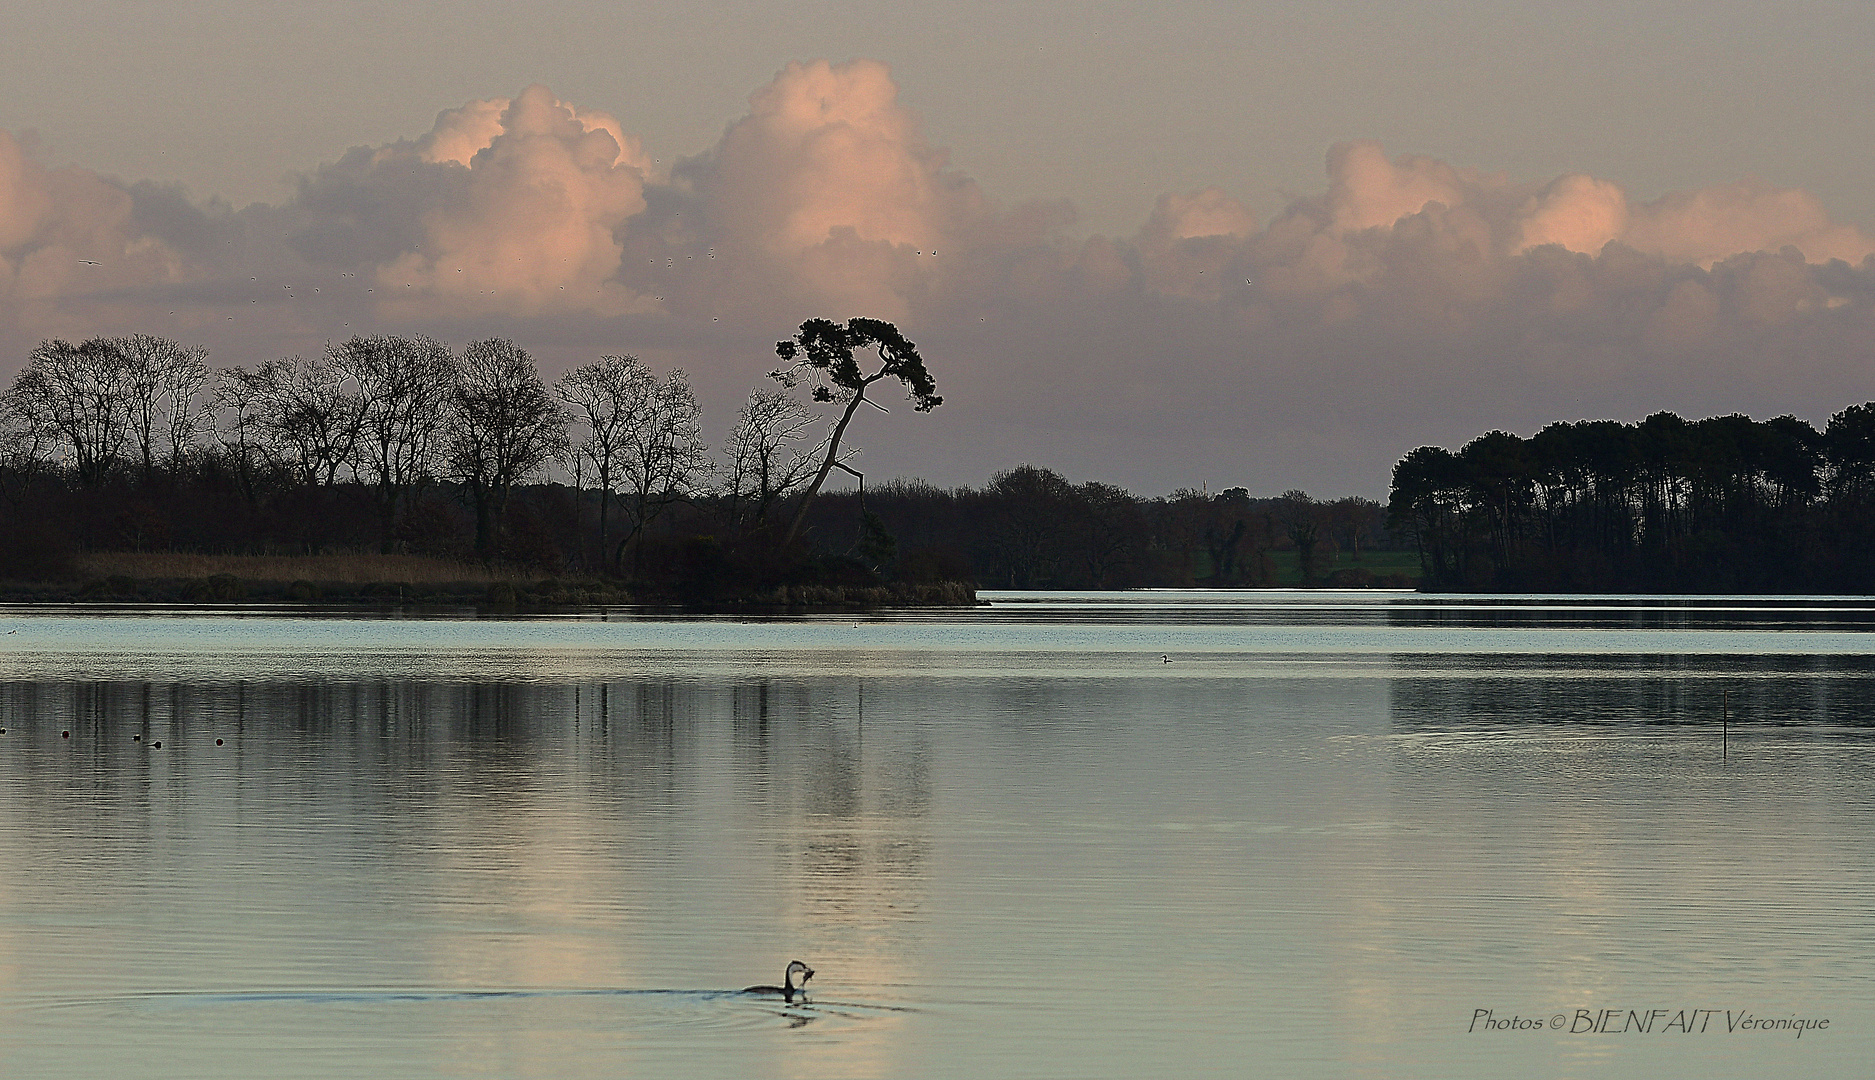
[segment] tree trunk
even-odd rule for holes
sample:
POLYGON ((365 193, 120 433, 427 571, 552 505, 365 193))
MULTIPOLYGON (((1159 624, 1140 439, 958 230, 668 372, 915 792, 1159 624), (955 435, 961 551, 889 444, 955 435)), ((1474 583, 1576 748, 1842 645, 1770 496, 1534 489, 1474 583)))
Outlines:
POLYGON ((804 522, 809 507, 835 465, 841 440, 845 430, 858 407, 864 401, 865 387, 873 380, 869 379, 859 389, 845 410, 830 439, 827 455, 810 486, 804 494, 781 543, 783 549, 791 546, 804 522))
POLYGON ((601 469, 600 481, 598 527, 598 551, 600 563, 600 570, 602 575, 611 568, 607 547, 607 533, 609 504, 611 500, 610 471, 601 469))

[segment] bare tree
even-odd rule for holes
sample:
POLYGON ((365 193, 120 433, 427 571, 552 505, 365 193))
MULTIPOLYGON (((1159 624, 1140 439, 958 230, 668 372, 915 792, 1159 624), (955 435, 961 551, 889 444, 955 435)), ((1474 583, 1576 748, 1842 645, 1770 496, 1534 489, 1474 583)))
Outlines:
POLYGON ((251 505, 255 500, 255 480, 256 466, 264 456, 260 417, 262 411, 260 391, 256 375, 238 366, 218 372, 213 404, 215 411, 228 415, 227 423, 217 428, 217 437, 228 460, 232 463, 243 494, 251 505))
POLYGON ((21 508, 21 499, 37 477, 49 465, 49 434, 38 427, 18 408, 14 395, 10 393, 0 394, 0 498, 16 515, 21 508))
POLYGON ((623 460, 634 430, 645 424, 655 395, 656 379, 636 357, 608 354, 595 363, 569 371, 555 384, 554 393, 567 408, 572 423, 584 430, 584 437, 569 446, 577 476, 589 462, 600 490, 598 538, 602 560, 607 549, 609 508, 616 485, 623 472, 623 460))
POLYGON ((759 530, 773 505, 801 488, 816 473, 821 447, 804 448, 818 419, 812 408, 784 389, 766 389, 757 387, 739 412, 726 447, 723 492, 729 501, 731 518, 739 525, 747 522, 759 530))
POLYGON ((8 393, 14 408, 35 433, 68 450, 71 467, 83 485, 97 485, 119 461, 129 426, 125 405, 128 398, 123 357, 110 341, 94 338, 77 346, 62 340, 45 341, 35 348, 8 393))
POLYGON ((200 440, 214 430, 214 417, 209 395, 204 394, 212 380, 212 371, 206 364, 207 347, 197 347, 166 370, 161 391, 168 403, 164 415, 165 424, 163 431, 168 468, 174 473, 181 468, 185 459, 198 448, 200 440))
POLYGON ((585 433, 570 450, 582 463, 589 463, 600 490, 599 542, 601 552, 607 552, 608 508, 615 494, 621 497, 631 527, 608 558, 615 565, 622 565, 624 551, 667 506, 690 495, 711 471, 707 451, 700 438, 700 410, 685 372, 673 369, 661 383, 637 357, 607 355, 597 362, 568 372, 555 386, 555 393, 568 408, 573 424, 585 433))
MULTIPOLYGON (((685 372, 673 368, 662 382, 651 383, 643 422, 626 430, 620 479, 631 530, 620 543, 614 561, 622 565, 625 548, 636 538, 641 541, 647 527, 665 508, 689 496, 706 481, 712 466, 701 437, 700 408, 685 372)), ((642 542, 635 551, 642 553, 642 542)))
POLYGON ((174 471, 207 422, 199 396, 210 377, 205 347, 187 347, 171 340, 142 334, 111 340, 110 345, 121 359, 126 426, 143 480, 149 480, 160 462, 174 471))
POLYGON ((437 467, 457 373, 457 362, 446 346, 421 334, 415 336, 355 337, 329 350, 330 361, 355 383, 360 399, 359 475, 376 488, 380 517, 381 549, 388 554, 393 548, 399 510, 413 492, 430 481, 437 467))
POLYGON ((827 439, 824 459, 806 490, 783 539, 784 546, 792 543, 804 522, 808 508, 830 472, 839 464, 841 440, 861 401, 887 410, 866 398, 867 388, 883 379, 896 378, 906 386, 916 411, 927 412, 941 404, 943 399, 935 393, 935 385, 913 343, 905 339, 891 322, 856 317, 843 325, 824 319, 805 320, 794 338, 776 343, 777 355, 792 366, 770 373, 787 388, 794 388, 804 376, 818 380, 811 394, 816 402, 845 402, 845 407, 827 439), (867 374, 854 358, 855 349, 875 348, 880 362, 877 370, 867 374))
POLYGON ((342 467, 357 471, 356 454, 361 435, 363 400, 344 371, 331 355, 307 361, 295 356, 268 361, 251 373, 237 366, 222 373, 223 387, 217 397, 225 406, 231 403, 229 384, 239 383, 254 448, 270 463, 303 487, 328 487, 334 484, 342 467))
POLYGON ((530 355, 509 340, 492 339, 469 344, 463 351, 454 397, 454 420, 448 437, 447 458, 452 474, 468 487, 476 512, 476 551, 485 560, 492 556, 512 486, 555 458, 567 441, 565 418, 546 388, 530 355))

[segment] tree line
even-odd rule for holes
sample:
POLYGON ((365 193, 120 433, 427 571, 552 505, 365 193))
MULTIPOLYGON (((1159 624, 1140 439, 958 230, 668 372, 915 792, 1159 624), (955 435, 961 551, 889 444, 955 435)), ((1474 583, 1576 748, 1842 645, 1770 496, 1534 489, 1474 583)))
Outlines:
POLYGON ((145 335, 41 343, 0 398, 0 577, 53 575, 71 551, 108 549, 309 552, 371 548, 512 562, 642 582, 655 589, 721 596, 751 582, 798 579, 964 581, 1016 587, 1111 588, 1153 585, 1273 585, 1272 553, 1288 550, 1308 583, 1328 582, 1332 553, 1387 543, 1381 507, 1361 499, 1319 504, 1300 492, 1258 501, 1241 488, 1148 500, 1099 482, 1072 484, 1052 470, 1026 465, 997 475, 985 487, 942 490, 913 480, 865 488, 847 435, 878 384, 899 385, 918 412, 943 403, 920 355, 889 322, 810 320, 775 349, 782 363, 741 405, 718 449, 707 446, 699 401, 682 369, 658 375, 632 355, 605 355, 548 383, 523 347, 494 338, 454 348, 422 335, 353 337, 314 354, 213 370, 203 349, 145 335), (832 472, 860 477, 860 491, 819 495, 832 472))
MULTIPOLYGON (((1411 582, 1388 566, 1376 570, 1364 565, 1377 552, 1398 550, 1398 541, 1387 532, 1382 504, 1358 496, 1320 501, 1297 489, 1272 497, 1256 497, 1240 486, 1217 492, 1183 487, 1164 497, 1143 497, 1098 480, 1075 483, 1046 466, 1023 465, 994 474, 985 485, 945 489, 918 481, 899 480, 866 489, 857 545, 869 543, 863 519, 876 519, 879 529, 870 535, 891 544, 900 573, 923 578, 965 577, 986 588, 1117 589, 1150 587, 1407 586, 1411 582)), ((857 512, 860 494, 846 493, 826 500, 824 531, 837 536, 838 521, 857 512)))
POLYGON ((1413 450, 1395 466, 1388 506, 1389 527, 1418 550, 1426 589, 1508 591, 1869 593, 1875 584, 1875 403, 1844 408, 1821 430, 1791 415, 1759 422, 1741 414, 1690 420, 1662 411, 1632 425, 1609 420, 1551 424, 1527 439, 1498 430, 1485 433, 1455 452, 1430 445, 1413 450))
POLYGON ((554 464, 594 469, 629 516, 640 529, 665 498, 682 494, 705 469, 695 399, 681 370, 660 380, 632 356, 606 356, 547 386, 526 350, 500 338, 470 343, 457 352, 423 335, 354 337, 311 357, 294 356, 212 372, 202 350, 147 336, 46 342, 37 347, 0 402, 6 433, 6 497, 18 508, 27 493, 57 488, 122 497, 127 507, 184 494, 233 494, 254 511, 336 502, 339 489, 369 497, 376 544, 385 552, 399 547, 418 498, 441 482, 456 485, 474 509, 474 551, 485 559, 497 554, 512 492, 554 464))

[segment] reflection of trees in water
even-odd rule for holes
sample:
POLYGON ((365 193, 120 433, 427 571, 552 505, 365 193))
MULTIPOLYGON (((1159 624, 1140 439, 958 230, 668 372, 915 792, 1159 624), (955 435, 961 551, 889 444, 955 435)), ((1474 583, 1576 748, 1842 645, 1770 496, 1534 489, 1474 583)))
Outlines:
POLYGON ((1875 657, 1815 655, 1443 655, 1395 655, 1396 668, 1428 674, 1393 678, 1389 686, 1391 718, 1396 726, 1432 729, 1459 727, 1600 723, 1719 723, 1727 708, 1734 724, 1875 726, 1875 657))
POLYGON ((897 818, 922 816, 928 808, 929 795, 924 743, 896 725, 889 703, 882 714, 875 695, 874 710, 867 714, 865 685, 859 681, 844 687, 776 683, 765 678, 735 685, 731 698, 735 760, 744 781, 738 788, 766 813, 787 812, 842 820, 879 816, 897 818))
POLYGON ((689 805, 696 767, 694 749, 685 741, 690 721, 703 708, 694 689, 665 681, 618 680, 595 684, 583 683, 570 687, 571 729, 565 735, 583 750, 581 783, 590 794, 628 813, 670 811, 689 805))
POLYGON ((763 836, 781 873, 799 890, 816 918, 834 926, 867 933, 911 917, 923 899, 930 838, 921 820, 928 814, 932 798, 928 745, 912 726, 896 722, 895 708, 874 690, 869 702, 864 682, 806 684, 760 679, 736 685, 732 694, 736 788, 744 826, 763 836))
MULTIPOLYGON (((690 818, 734 822, 743 838, 767 850, 782 881, 826 914, 904 911, 920 900, 929 842, 921 824, 932 800, 927 745, 910 725, 894 723, 891 703, 863 700, 855 682, 753 680, 728 686, 673 679, 621 680, 597 683, 268 682, 199 684, 142 682, 0 682, 0 727, 8 728, 4 769, 13 799, 65 808, 74 787, 96 793, 82 812, 139 817, 150 799, 217 800, 232 813, 249 812, 344 824, 345 833, 318 842, 394 849, 475 851, 508 842, 526 819, 575 815, 597 834, 639 831, 633 823, 690 818), (157 770, 165 780, 157 795, 147 781, 157 770)), ((681 832, 659 833, 671 859, 689 859, 681 832)))
POLYGON ((165 767, 167 782, 177 796, 223 792, 241 804, 301 804, 307 814, 341 813, 360 825, 395 822, 454 791, 477 791, 491 810, 517 809, 537 786, 527 764, 555 728, 540 719, 560 711, 565 690, 520 684, 300 683, 0 682, 0 725, 9 728, 8 739, 58 747, 58 754, 15 757, 10 763, 25 784, 82 769, 102 794, 127 792, 137 771, 165 767))
POLYGON ((1591 597, 1545 598, 1471 596, 1449 599, 1432 596, 1417 596, 1387 604, 1382 610, 1388 626, 1403 628, 1497 628, 1670 630, 1783 629, 1868 631, 1875 628, 1875 616, 1861 599, 1837 603, 1807 597, 1800 605, 1782 599, 1760 600, 1729 597, 1717 602, 1703 596, 1682 599, 1622 597, 1610 600, 1591 597))

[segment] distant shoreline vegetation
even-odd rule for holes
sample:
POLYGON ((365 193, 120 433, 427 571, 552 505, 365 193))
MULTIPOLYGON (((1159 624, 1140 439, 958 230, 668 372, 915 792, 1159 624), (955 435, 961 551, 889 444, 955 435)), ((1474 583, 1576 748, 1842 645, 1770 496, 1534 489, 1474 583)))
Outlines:
POLYGON ((1609 420, 1551 424, 1527 439, 1500 431, 1487 432, 1455 452, 1431 446, 1416 448, 1395 466, 1388 508, 1389 528, 1417 550, 1424 588, 1433 591, 1875 594, 1875 404, 1862 404, 1837 412, 1822 431, 1791 415, 1760 422, 1739 414, 1691 420, 1663 411, 1632 425, 1609 420))
POLYGON ((887 322, 810 320, 776 350, 784 366, 749 395, 716 451, 705 445, 702 413, 681 369, 658 377, 632 356, 607 355, 547 385, 524 349, 500 338, 453 350, 424 336, 352 338, 311 359, 286 357, 252 368, 209 369, 204 351, 152 336, 41 343, 0 400, 0 602, 427 604, 534 608, 634 603, 730 608, 972 604, 978 587, 1117 589, 1152 586, 1412 586, 1415 557, 1388 533, 1380 504, 1359 498, 1320 502, 1299 491, 1258 500, 1241 487, 1145 499, 1103 482, 1072 483, 1051 469, 1021 464, 976 487, 941 489, 914 479, 867 485, 845 440, 874 384, 902 387, 918 413, 943 403, 915 348, 887 322), (821 492, 834 470, 857 478, 859 490, 821 492))

